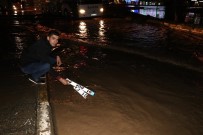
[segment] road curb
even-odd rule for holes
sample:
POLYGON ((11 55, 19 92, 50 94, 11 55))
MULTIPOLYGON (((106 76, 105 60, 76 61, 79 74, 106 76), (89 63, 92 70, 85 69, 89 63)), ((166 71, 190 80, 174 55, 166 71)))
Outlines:
POLYGON ((52 117, 51 111, 51 107, 48 100, 47 83, 46 85, 43 85, 39 86, 38 90, 37 101, 37 129, 36 131, 37 135, 54 135, 54 129, 52 117))

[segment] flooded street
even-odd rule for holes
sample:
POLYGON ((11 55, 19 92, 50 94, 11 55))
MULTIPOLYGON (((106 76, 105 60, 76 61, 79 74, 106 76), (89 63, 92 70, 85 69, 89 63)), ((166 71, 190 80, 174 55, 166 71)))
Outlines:
POLYGON ((186 70, 168 65, 162 64, 152 61, 131 55, 127 55, 119 52, 111 51, 107 51, 104 53, 108 56, 106 63, 100 63, 96 62, 92 64, 94 60, 90 56, 90 60, 86 62, 86 67, 82 67, 76 69, 69 67, 69 73, 65 73, 69 78, 95 91, 96 95, 93 97, 90 96, 85 100, 76 92, 71 87, 63 86, 52 81, 50 81, 50 95, 56 121, 57 133, 61 135, 70 134, 85 134, 112 135, 110 134, 126 135, 130 134, 137 135, 141 134, 152 135, 194 135, 192 134, 201 135, 203 122, 202 115, 203 111, 202 106, 203 87, 201 83, 202 78, 199 74, 186 70))
POLYGON ((62 130, 66 129, 64 134, 67 132, 74 134, 81 133, 85 130, 89 134, 102 134, 99 132, 103 131, 103 134, 141 134, 160 135, 165 134, 169 135, 176 134, 201 134, 202 132, 202 88, 200 80, 203 79, 193 76, 191 80, 189 79, 186 72, 180 72, 180 70, 174 71, 169 70, 174 70, 161 65, 158 65, 162 67, 153 66, 137 62, 128 63, 124 66, 120 65, 120 61, 114 61, 112 66, 108 66, 103 69, 96 69, 93 67, 88 70, 86 70, 82 73, 78 74, 79 78, 74 80, 84 85, 88 84, 89 88, 93 89, 96 93, 95 97, 89 97, 86 102, 78 93, 74 93, 67 88, 61 88, 60 91, 58 85, 51 89, 53 93, 52 97, 54 105, 56 109, 56 115, 65 114, 58 117, 63 119, 55 119, 60 125, 58 129, 59 134, 63 134, 62 130), (75 129, 75 127, 81 127, 82 130, 75 129), (64 119, 71 119, 66 121, 64 123, 64 119), (85 125, 80 125, 81 121, 85 125))
POLYGON ((122 135, 181 135, 201 135, 203 132, 202 128, 203 124, 202 110, 203 102, 202 96, 203 96, 202 74, 177 65, 177 63, 195 63, 200 66, 202 65, 192 57, 194 51, 201 47, 202 40, 201 36, 189 35, 191 34, 172 31, 166 28, 148 24, 141 24, 120 19, 95 19, 93 20, 81 20, 70 22, 66 22, 56 21, 50 24, 40 26, 40 32, 43 29, 59 29, 62 33, 62 38, 65 40, 63 44, 64 48, 61 54, 65 65, 69 65, 64 69, 58 71, 63 75, 95 91, 96 95, 85 100, 79 94, 73 90, 71 86, 68 88, 50 81, 50 97, 54 112, 55 118, 56 132, 60 135, 71 134, 69 135, 80 134, 109 135, 113 134, 122 135), (159 57, 153 59, 153 53, 159 53, 159 57), (154 52, 140 55, 139 51, 154 52), (168 57, 173 57, 172 64, 168 61, 168 57), (160 59, 163 61, 159 64, 160 59))
MULTIPOLYGON (((193 66, 200 69, 203 65, 193 57, 194 51, 202 49, 202 36, 193 35, 172 30, 152 24, 144 23, 123 19, 98 18, 87 20, 70 20, 54 19, 35 21, 33 26, 32 21, 23 21, 19 24, 22 29, 14 28, 4 32, 8 35, 0 34, 4 37, 10 37, 10 46, 3 44, 1 52, 1 63, 17 66, 17 64, 23 49, 39 37, 45 35, 45 33, 51 29, 57 29, 62 32, 60 44, 62 48, 58 50, 63 62, 63 67, 57 70, 61 75, 75 81, 80 84, 87 87, 95 92, 95 96, 88 95, 87 99, 82 98, 71 86, 63 86, 48 75, 48 84, 50 100, 52 107, 55 130, 56 134, 61 135, 154 135, 203 135, 203 82, 202 72, 197 72, 197 70, 191 70, 193 66)), ((8 27, 16 25, 17 20, 6 24, 8 27)), ((3 71, 7 71, 6 65, 5 67, 3 71)))
POLYGON ((203 35, 195 35, 191 33, 187 33, 182 31, 176 31, 172 30, 167 27, 160 26, 157 24, 142 22, 134 20, 130 20, 123 18, 117 18, 112 19, 106 18, 95 18, 97 19, 83 20, 76 20, 72 21, 68 20, 46 20, 44 24, 44 22, 40 22, 42 25, 39 29, 43 31, 43 26, 47 29, 51 28, 60 30, 62 33, 62 39, 64 39, 79 42, 81 46, 82 42, 86 45, 112 49, 113 50, 118 50, 124 52, 131 53, 159 61, 168 63, 173 64, 198 71, 199 65, 201 65, 194 57, 194 52, 198 50, 202 52, 203 48, 203 35), (196 66, 192 67, 190 66, 191 64, 196 66), (194 67, 198 67, 195 69, 194 67))

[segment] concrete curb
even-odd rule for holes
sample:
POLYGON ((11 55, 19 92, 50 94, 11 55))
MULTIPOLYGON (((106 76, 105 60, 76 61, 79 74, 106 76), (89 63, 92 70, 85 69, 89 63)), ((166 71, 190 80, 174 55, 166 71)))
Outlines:
POLYGON ((193 27, 181 24, 172 24, 165 22, 162 24, 169 27, 172 29, 183 31, 188 32, 195 34, 203 35, 203 29, 201 28, 196 28, 198 27, 194 28, 196 27, 193 28, 193 27))
POLYGON ((199 26, 192 25, 180 23, 178 24, 179 23, 175 24, 177 23, 172 23, 165 21, 163 21, 155 19, 153 20, 149 20, 146 22, 151 23, 157 24, 168 27, 175 30, 186 32, 199 35, 203 35, 203 27, 199 26))
POLYGON ((42 85, 38 87, 37 107, 37 132, 36 130, 37 135, 54 135, 54 129, 52 117, 51 111, 51 107, 48 100, 47 85, 46 83, 46 85, 42 85))

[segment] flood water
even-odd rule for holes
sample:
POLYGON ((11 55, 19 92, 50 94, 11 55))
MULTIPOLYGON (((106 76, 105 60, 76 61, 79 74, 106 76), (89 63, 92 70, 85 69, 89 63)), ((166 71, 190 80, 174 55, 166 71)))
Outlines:
POLYGON ((26 20, 15 20, 8 24, 12 26, 19 25, 21 29, 15 28, 9 30, 8 35, 13 43, 12 46, 3 46, 8 53, 1 51, 1 59, 6 58, 3 56, 8 56, 16 61, 20 58, 20 55, 24 47, 29 46, 38 36, 43 35, 51 29, 56 29, 62 32, 61 40, 62 48, 59 52, 63 62, 64 66, 59 73, 95 91, 96 95, 85 100, 70 87, 64 87, 54 80, 50 80, 50 102, 52 103, 54 110, 57 133, 61 135, 74 135, 79 134, 88 135, 92 134, 97 135, 113 135, 111 134, 121 135, 202 135, 203 117, 203 96, 202 73, 191 70, 169 63, 163 63, 156 60, 164 58, 165 62, 167 57, 173 58, 172 60, 180 62, 193 62, 201 66, 201 63, 197 62, 192 56, 195 50, 201 48, 203 37, 185 33, 173 31, 167 28, 155 25, 122 19, 114 19, 96 18, 98 19, 67 21, 69 20, 53 19, 42 21, 36 21, 33 26, 32 21, 26 20), (140 55, 140 52, 152 52, 152 53, 140 55), (156 59, 151 59, 155 54, 159 54, 156 59))
POLYGON ((124 45, 127 47, 133 46, 136 47, 140 46, 143 47, 149 46, 147 47, 152 47, 156 46, 159 41, 164 39, 165 38, 165 34, 167 34, 167 30, 163 28, 155 27, 146 24, 142 24, 134 23, 130 21, 126 21, 125 19, 94 19, 92 20, 78 20, 69 22, 65 21, 54 21, 52 25, 51 23, 52 28, 55 28, 61 30, 61 31, 66 33, 73 38, 76 38, 82 40, 82 41, 92 43, 92 45, 104 45, 117 46, 124 45))
POLYGON ((123 19, 93 19, 89 20, 61 21, 60 20, 45 24, 41 23, 40 31, 51 29, 56 29, 62 32, 62 38, 66 39, 63 43, 65 47, 61 54, 64 60, 64 64, 68 65, 66 69, 59 72, 76 81, 91 88, 97 92, 95 97, 90 97, 88 101, 83 101, 79 94, 68 91, 64 88, 56 84, 51 83, 51 101, 55 109, 54 112, 56 116, 55 120, 58 133, 62 135, 67 133, 72 134, 103 134, 107 135, 116 134, 123 135, 127 134, 138 135, 201 135, 203 132, 201 128, 203 125, 203 111, 202 107, 203 103, 202 97, 203 93, 202 88, 202 74, 170 63, 167 58, 170 57, 173 62, 183 64, 189 62, 193 62, 200 66, 202 65, 193 58, 193 52, 202 47, 202 37, 186 33, 171 30, 167 28, 147 23, 139 23, 123 19), (153 53, 139 55, 144 51, 153 53), (78 121, 83 121, 86 125, 81 125, 78 121), (75 127, 80 127, 86 131, 79 130, 75 127), (151 59, 157 54, 160 54, 155 59, 151 59), (156 62, 161 59, 163 63, 156 62), (71 119, 65 122, 64 119, 71 119), (57 91, 60 87, 60 92, 57 91))
MULTIPOLYGON (((199 67, 200 63, 195 60, 194 56, 194 52, 203 50, 203 35, 195 35, 191 33, 187 33, 179 31, 175 31, 170 29, 166 27, 162 27, 158 25, 144 22, 140 22, 135 20, 130 20, 122 18, 113 19, 101 18, 95 18, 97 19, 68 21, 60 20, 61 19, 52 21, 50 20, 46 21, 44 26, 56 29, 62 32, 62 38, 78 42, 87 44, 91 46, 95 46, 99 47, 106 48, 123 51, 140 55, 153 59, 164 62, 166 62, 189 68, 199 67), (191 67, 191 64, 196 66, 191 67)), ((45 23, 41 22, 42 26, 45 23)))

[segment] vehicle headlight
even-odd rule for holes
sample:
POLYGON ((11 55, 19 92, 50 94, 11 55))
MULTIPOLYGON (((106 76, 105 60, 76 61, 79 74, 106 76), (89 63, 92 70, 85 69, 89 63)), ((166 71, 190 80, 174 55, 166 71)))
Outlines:
POLYGON ((100 12, 103 12, 105 10, 102 8, 100 8, 100 12))
POLYGON ((14 4, 13 6, 13 10, 17 10, 16 6, 14 4))
POLYGON ((80 9, 79 12, 81 14, 85 14, 85 10, 84 9, 80 9))

